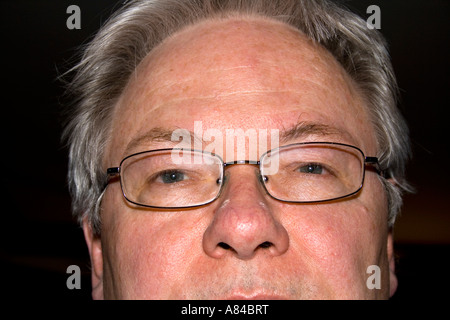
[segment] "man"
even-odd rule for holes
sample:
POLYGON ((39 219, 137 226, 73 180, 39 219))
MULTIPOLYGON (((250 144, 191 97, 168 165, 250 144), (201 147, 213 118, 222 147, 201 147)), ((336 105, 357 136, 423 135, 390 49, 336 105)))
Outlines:
POLYGON ((66 131, 70 146, 70 179, 74 211, 82 223, 91 258, 93 297, 98 299, 385 299, 393 295, 397 286, 394 262, 392 226, 401 204, 401 193, 408 188, 402 174, 409 151, 407 129, 396 107, 396 83, 383 40, 377 31, 368 29, 364 20, 328 1, 295 0, 289 1, 181 1, 162 0, 158 1, 131 1, 110 20, 91 43, 76 70, 71 89, 78 99, 66 131), (379 270, 372 284, 368 270, 379 270))

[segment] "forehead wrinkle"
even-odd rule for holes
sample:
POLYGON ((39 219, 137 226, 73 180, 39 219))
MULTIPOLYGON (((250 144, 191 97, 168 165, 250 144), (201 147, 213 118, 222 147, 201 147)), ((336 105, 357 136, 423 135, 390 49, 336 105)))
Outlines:
MULTIPOLYGON (((225 92, 215 92, 211 94, 198 94, 192 97, 192 96, 187 97, 183 96, 176 97, 172 96, 171 98, 167 99, 158 103, 153 103, 153 107, 148 111, 152 111, 162 107, 174 103, 178 103, 184 101, 194 101, 211 100, 219 98, 225 98, 240 95, 244 98, 246 96, 255 96, 267 94, 290 94, 290 95, 298 93, 299 94, 305 94, 304 89, 302 90, 287 89, 283 90, 279 89, 268 89, 260 88, 262 89, 234 90, 228 90, 225 92)), ((331 90, 323 83, 306 79, 302 79, 298 78, 297 80, 303 82, 309 83, 322 89, 327 91, 331 90)), ((181 84, 179 83, 174 83, 163 87, 169 88, 181 84)), ((151 95, 151 93, 159 89, 155 88, 148 91, 146 95, 147 96, 151 95)), ((159 87, 162 88, 163 86, 159 87)))
MULTIPOLYGON (((196 96, 195 100, 222 98, 240 94, 245 95, 263 93, 273 93, 277 92, 282 93, 302 93, 295 89, 296 85, 291 82, 304 83, 308 83, 324 91, 330 91, 330 88, 325 84, 330 81, 313 80, 310 76, 305 79, 295 74, 283 72, 287 67, 283 59, 279 59, 276 63, 268 58, 264 55, 258 55, 253 57, 252 63, 248 64, 243 63, 236 65, 224 65, 217 67, 209 65, 207 68, 193 74, 188 74, 188 77, 181 76, 177 72, 179 65, 168 65, 164 63, 164 67, 160 69, 161 52, 158 53, 155 60, 148 58, 151 57, 155 58, 155 51, 146 58, 148 62, 144 64, 140 78, 144 78, 147 83, 145 93, 142 95, 144 99, 149 98, 155 101, 154 105, 156 109, 160 103, 165 104, 171 102, 175 103, 186 99, 182 96, 187 94, 198 81, 204 81, 205 75, 221 72, 226 73, 233 70, 249 70, 262 68, 279 78, 275 85, 272 81, 269 88, 265 75, 260 70, 256 73, 252 74, 252 85, 257 87, 253 89, 232 90, 237 79, 227 79, 227 75, 218 78, 216 86, 213 81, 206 81, 211 94, 205 94, 205 87, 203 86, 196 96), (216 92, 215 88, 225 81, 230 81, 230 86, 228 86, 228 92, 216 92), (170 96, 161 95, 161 92, 165 93, 170 92, 170 96), (149 82, 153 82, 152 86, 148 86, 149 82), (273 90, 278 87, 282 90, 273 90), (283 66, 280 72, 280 64, 283 66), (286 74, 290 76, 286 80, 286 74)), ((333 80, 336 76, 327 73, 327 65, 331 62, 324 58, 319 58, 317 52, 312 52, 311 48, 302 46, 303 51, 298 48, 295 50, 297 58, 301 57, 308 61, 313 57, 316 64, 308 64, 309 68, 313 68, 309 72, 318 72, 323 75, 319 79, 327 78, 329 80, 333 80)), ((327 51, 319 46, 315 46, 315 50, 319 50, 325 54, 330 55, 327 51)), ((343 88, 347 93, 352 92, 351 88, 343 88)), ((181 75, 184 75, 184 68, 180 68, 181 75)), ((248 78, 248 74, 240 75, 248 78)), ((306 39, 300 38, 300 43, 306 39)), ((232 73, 233 77, 237 74, 232 73)), ((344 81, 345 85, 349 85, 344 81)))
MULTIPOLYGON (((244 69, 253 69, 253 66, 239 66, 235 67, 231 67, 204 70, 204 72, 199 72, 191 77, 180 79, 178 78, 168 82, 167 77, 163 76, 164 82, 156 86, 152 85, 149 89, 146 90, 146 96, 152 95, 162 89, 170 89, 174 87, 181 86, 197 80, 204 80, 205 74, 212 73, 216 73, 219 71, 225 71, 244 69)), ((315 81, 309 78, 305 79, 305 78, 296 76, 296 74, 289 74, 284 73, 279 71, 279 67, 274 64, 274 65, 278 70, 274 70, 285 78, 287 74, 290 81, 299 82, 304 82, 313 84, 323 89, 330 90, 330 88, 326 85, 325 81, 315 81)), ((253 78, 259 78, 262 80, 261 87, 268 87, 263 83, 266 77, 261 74, 257 75, 253 74, 253 78)), ((277 91, 284 92, 293 91, 291 92, 296 92, 296 90, 288 89, 290 90, 278 90, 270 89, 266 92, 273 92, 277 91)), ((157 80, 162 75, 150 75, 150 79, 156 77, 157 80)), ((321 71, 321 74, 326 77, 326 71, 321 71)), ((264 69, 269 69, 273 75, 272 69, 266 66, 264 69)), ((332 75, 328 75, 327 79, 328 78, 333 79, 332 75)), ((245 74, 245 78, 248 79, 249 74, 245 74)), ((259 91, 264 92, 264 88, 260 90, 254 90, 259 91)), ((284 79, 283 83, 284 85, 286 81, 284 79)), ((233 74, 229 76, 236 76, 233 74)), ((162 82, 160 81, 154 81, 157 82, 162 82)), ((220 77, 223 79, 225 77, 220 77)))
MULTIPOLYGON (((171 88, 176 87, 182 87, 183 85, 187 85, 192 82, 200 80, 204 80, 206 74, 211 73, 215 73, 219 71, 227 71, 239 69, 252 68, 248 66, 242 66, 238 67, 222 68, 204 70, 204 72, 200 72, 190 77, 179 79, 172 79, 172 81, 168 81, 164 74, 168 72, 163 73, 163 75, 159 74, 155 75, 151 71, 147 71, 150 75, 150 79, 156 78, 155 82, 159 85, 152 85, 150 89, 147 89, 145 93, 145 97, 151 96, 161 91, 161 90, 165 90, 170 91, 171 88), (161 81, 158 81, 158 78, 162 78, 161 77, 165 80, 161 81), (157 83, 162 82, 164 83, 157 83)), ((148 79, 147 82, 151 82, 148 79)), ((182 89, 185 90, 185 88, 182 89)))
MULTIPOLYGON (((278 74, 282 78, 278 85, 286 86, 286 72, 282 72, 289 66, 284 59, 280 59, 275 62, 267 58, 264 54, 252 55, 252 61, 240 62, 236 65, 224 65, 216 66, 209 64, 203 70, 188 74, 188 78, 182 75, 186 75, 184 66, 163 63, 162 70, 160 62, 161 54, 150 53, 146 58, 147 62, 141 65, 141 74, 139 78, 144 78, 148 82, 154 82, 146 93, 147 96, 153 94, 159 90, 170 89, 176 86, 182 86, 188 83, 200 80, 204 81, 205 75, 223 72, 228 76, 228 71, 237 70, 257 70, 257 72, 249 75, 248 73, 242 74, 247 81, 250 75, 253 79, 252 83, 261 85, 265 84, 266 76, 261 69, 268 71, 272 74, 278 74), (149 59, 151 57, 156 59, 149 59)), ((309 72, 322 74, 326 78, 333 79, 336 75, 327 74, 327 68, 330 63, 335 64, 334 61, 329 61, 323 57, 319 58, 317 53, 310 53, 311 49, 303 47, 301 51, 300 48, 290 49, 295 52, 296 58, 301 60, 308 65, 309 72), (314 59, 315 65, 307 62, 312 59, 314 59), (302 50, 307 50, 309 54, 305 54, 302 50)), ((288 72, 289 80, 302 82, 309 81, 322 88, 326 87, 324 81, 314 81, 298 77, 294 74, 288 72)), ((232 72, 231 76, 240 76, 232 72)), ((325 50, 320 50, 322 51, 329 56, 325 50)), ((187 90, 185 86, 182 90, 187 90)))
MULTIPOLYGON (((210 88, 211 94, 197 94, 193 97, 186 98, 181 94, 186 94, 186 90, 190 90, 189 83, 204 78, 204 74, 198 74, 198 75, 185 79, 172 81, 169 83, 153 86, 146 90, 144 97, 153 97, 162 90, 165 90, 171 93, 171 98, 167 99, 164 99, 164 103, 195 99, 193 100, 212 99, 231 96, 239 94, 248 95, 254 94, 277 93, 295 94, 296 93, 305 94, 304 89, 300 90, 295 89, 296 85, 292 86, 292 82, 297 82, 297 84, 304 83, 317 87, 324 91, 330 91, 330 88, 326 84, 321 81, 315 81, 311 79, 306 79, 299 77, 291 76, 289 80, 289 88, 286 79, 281 79, 277 86, 279 89, 275 88, 271 88, 264 84, 264 80, 261 76, 261 80, 255 89, 248 89, 234 90, 230 87, 228 90, 219 92, 214 90, 214 85, 210 88), (176 94, 180 97, 175 98, 176 94)), ((345 91, 352 95, 353 91, 349 86, 345 86, 345 91)), ((158 100, 160 100, 161 96, 158 96, 158 100)), ((156 109, 161 106, 155 106, 156 109)), ((252 87, 256 87, 254 83, 252 87)), ((230 80, 223 80, 228 81, 233 82, 230 80)))
MULTIPOLYGON (((206 95, 197 96, 193 97, 186 97, 172 98, 154 106, 153 110, 169 105, 178 103, 184 101, 197 101, 210 100, 214 100, 218 98, 225 98, 234 96, 239 95, 243 98, 247 96, 256 96, 268 94, 276 94, 291 93, 294 91, 286 90, 283 91, 279 90, 237 90, 233 91, 228 91, 228 92, 206 95)), ((239 106, 240 109, 243 106, 239 106)))

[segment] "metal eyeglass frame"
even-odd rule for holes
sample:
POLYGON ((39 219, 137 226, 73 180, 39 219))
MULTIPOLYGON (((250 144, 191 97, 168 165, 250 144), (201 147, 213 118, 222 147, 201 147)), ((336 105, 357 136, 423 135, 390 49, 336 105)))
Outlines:
MULTIPOLYGON (((225 177, 225 168, 234 165, 238 165, 247 164, 260 166, 260 161, 267 153, 284 148, 291 147, 297 145, 332 145, 349 147, 358 151, 364 160, 364 165, 361 184, 356 191, 346 195, 324 200, 298 201, 291 201, 277 198, 270 193, 267 189, 264 182, 260 180, 267 194, 274 199, 280 201, 288 203, 301 203, 305 204, 329 202, 353 196, 359 192, 362 188, 365 180, 366 165, 374 166, 376 173, 382 177, 386 177, 386 170, 380 169, 378 157, 369 156, 365 156, 362 150, 355 146, 347 144, 334 142, 303 142, 283 146, 269 150, 262 154, 258 161, 248 160, 239 160, 228 162, 224 162, 220 156, 210 152, 206 152, 201 150, 180 148, 169 148, 150 150, 140 152, 132 154, 122 159, 120 163, 119 167, 112 167, 108 168, 106 173, 108 179, 104 186, 104 192, 112 177, 120 175, 122 165, 124 161, 131 157, 142 154, 162 151, 177 150, 181 151, 186 150, 196 152, 205 153, 213 156, 219 158, 222 165, 222 177, 225 177)), ((223 181, 217 195, 212 199, 204 203, 187 206, 168 207, 154 206, 142 204, 131 200, 126 196, 122 183, 122 179, 120 179, 121 189, 123 197, 129 202, 142 207, 173 210, 174 209, 185 209, 199 207, 210 204, 220 197, 224 184, 223 181)), ((260 179, 264 179, 263 178, 260 174, 260 179)))

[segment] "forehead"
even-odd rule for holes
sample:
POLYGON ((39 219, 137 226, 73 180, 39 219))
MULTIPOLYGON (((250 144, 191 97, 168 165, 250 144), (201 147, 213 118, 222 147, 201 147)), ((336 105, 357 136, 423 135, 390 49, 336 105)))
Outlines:
POLYGON ((206 21, 187 28, 167 39, 144 59, 133 74, 116 107, 112 127, 112 138, 109 145, 111 158, 120 158, 130 141, 155 127, 193 129, 194 121, 202 121, 204 129, 213 128, 220 130, 235 128, 246 130, 250 128, 263 129, 288 128, 301 121, 318 123, 337 128, 341 132, 348 132, 345 142, 353 143, 364 149, 373 149, 374 143, 373 134, 361 98, 351 80, 330 53, 296 30, 281 23, 257 18, 206 21))

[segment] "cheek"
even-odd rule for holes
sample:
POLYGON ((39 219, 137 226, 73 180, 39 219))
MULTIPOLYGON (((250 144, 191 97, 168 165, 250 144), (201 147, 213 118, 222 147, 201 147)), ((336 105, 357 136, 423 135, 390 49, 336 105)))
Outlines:
POLYGON ((195 256, 192 252, 201 252, 201 235, 201 229, 195 215, 191 215, 184 213, 173 213, 169 215, 164 213, 141 210, 132 210, 118 203, 115 207, 105 208, 103 223, 104 229, 107 230, 105 242, 108 244, 104 253, 105 265, 109 266, 106 271, 109 275, 104 279, 110 279, 114 285, 115 295, 127 299, 133 298, 146 299, 152 299, 172 296, 178 289, 176 285, 179 279, 186 279, 186 267, 195 256))
POLYGON ((320 205, 305 209, 296 220, 290 224, 295 227, 291 229, 290 233, 293 244, 293 249, 306 253, 312 259, 323 266, 322 270, 327 271, 332 271, 336 268, 336 264, 352 254, 357 249, 356 246, 359 246, 358 235, 352 228, 357 224, 349 219, 350 214, 348 206, 341 208, 335 204, 333 205, 320 205))
POLYGON ((322 283, 333 295, 341 297, 350 296, 355 297, 364 293, 366 289, 365 282, 367 278, 366 270, 369 265, 380 264, 380 251, 384 250, 386 242, 383 246, 383 232, 380 228, 380 219, 375 217, 381 213, 375 208, 370 208, 357 199, 329 204, 309 205, 298 208, 292 214, 288 214, 289 220, 285 222, 289 229, 291 250, 305 262, 318 283, 322 283))

